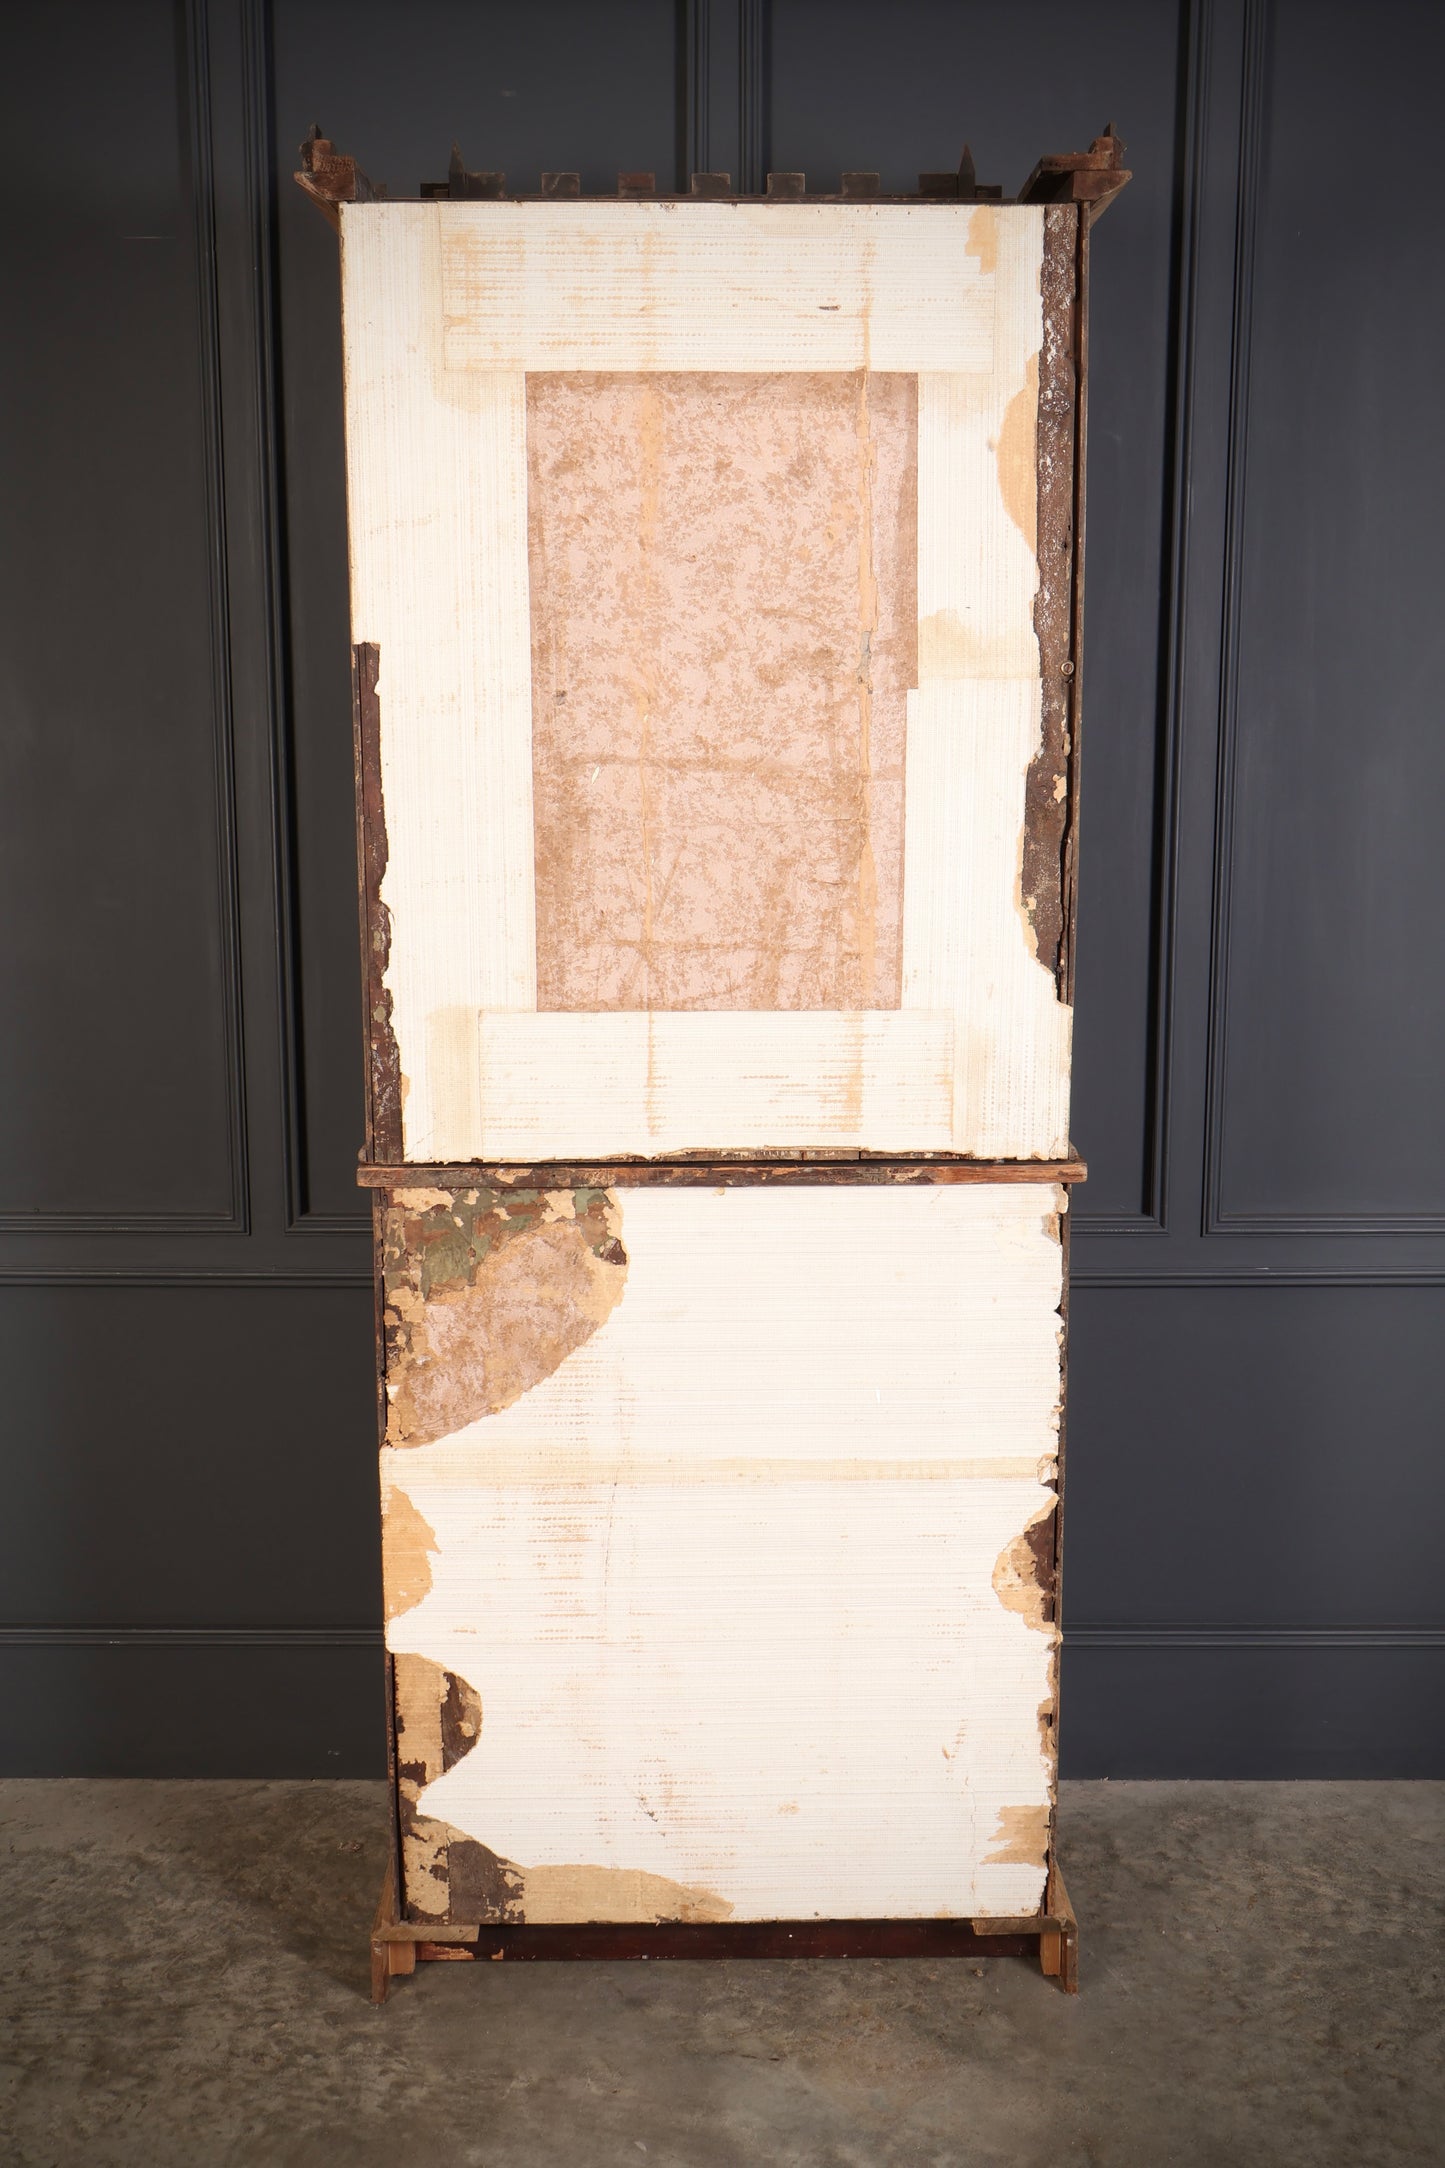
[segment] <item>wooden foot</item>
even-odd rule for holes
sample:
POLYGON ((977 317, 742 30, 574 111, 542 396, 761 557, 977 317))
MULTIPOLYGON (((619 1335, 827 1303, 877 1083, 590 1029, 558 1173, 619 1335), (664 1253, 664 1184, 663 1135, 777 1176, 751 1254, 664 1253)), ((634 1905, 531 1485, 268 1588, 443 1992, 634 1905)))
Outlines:
POLYGON ((371 1935, 371 1998, 374 2004, 385 2003, 391 1979, 414 1974, 419 1957, 426 1960, 476 1958, 477 1926, 411 1922, 401 1920, 393 1868, 388 1866, 371 1935))
POLYGON ((1039 1951, 1041 1970, 1047 1976, 1056 1978, 1064 1991, 1071 1994, 1078 1993, 1078 1926, 1061 1873, 1056 1862, 1051 1869, 1047 1893, 1047 1914, 1049 1923, 1039 1934, 1039 1951))
POLYGON ((394 1866, 389 1863, 385 1875, 371 1935, 370 1959, 371 2000, 374 2005, 385 2004, 392 1970, 391 1952, 397 1946, 385 1939, 384 1931, 397 1923, 397 1909, 394 1866))

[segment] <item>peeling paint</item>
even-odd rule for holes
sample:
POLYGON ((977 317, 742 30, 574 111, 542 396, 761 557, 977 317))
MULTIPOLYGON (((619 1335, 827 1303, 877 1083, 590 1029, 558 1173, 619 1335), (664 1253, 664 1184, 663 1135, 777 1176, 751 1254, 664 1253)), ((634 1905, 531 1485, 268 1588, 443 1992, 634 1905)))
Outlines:
POLYGON ((437 1207, 451 1212, 456 1192, 434 1187, 409 1188, 392 1191, 392 1203, 399 1209, 411 1214, 424 1213, 437 1207))
POLYGON ((453 1924, 482 1924, 520 1923, 524 1917, 521 1898, 522 1878, 520 1870, 482 1844, 453 1832, 448 1848, 449 1894, 448 1920, 453 1924))
POLYGON ((1000 1554, 992 1578, 992 1588, 1004 1607, 1021 1615, 1032 1626, 1052 1631, 1054 1610, 1055 1563, 1054 1520, 1058 1501, 1052 1497, 1024 1530, 1014 1537, 1000 1554))
POLYGON ((1034 1865, 1043 1861, 1047 1852, 1052 1814, 1051 1806, 1046 1803, 1003 1807, 998 1810, 995 1827, 984 1862, 989 1865, 1034 1865))
POLYGON ((403 1489, 384 1479, 382 1490, 382 1523, 385 1601, 385 1615, 389 1621, 417 1606, 429 1592, 432 1585, 432 1558, 437 1549, 437 1536, 403 1489))
POLYGON ((424 1790, 471 1751, 482 1735, 483 1713, 479 1696, 469 1682, 425 1658, 400 1653, 394 1660, 398 1754, 398 1801, 401 1823, 404 1891, 408 1916, 452 1924, 503 1923, 721 1921, 734 1911, 730 1902, 710 1890, 639 1870, 583 1865, 520 1866, 440 1819, 419 1810, 424 1790))
POLYGON ((454 1907, 459 1887, 485 1887, 494 1902, 505 1881, 480 1855, 486 1850, 461 1832, 418 1811, 422 1792, 476 1744, 483 1726, 480 1699, 466 1680, 423 1657, 399 1652, 393 1659, 397 1753, 397 1787, 406 1916, 439 1921, 456 1918, 454 1907))
POLYGON ((386 983, 392 938, 391 917, 381 893, 388 866, 389 849, 382 781, 379 648, 374 644, 359 644, 353 650, 353 731, 359 853, 362 884, 363 987, 367 1021, 367 1141, 370 1157, 399 1158, 402 1152, 403 1084, 393 1017, 393 995, 386 983))
POLYGON ((401 1653, 394 1658, 397 1741, 397 1782, 405 1917, 450 1924, 494 1923, 521 1919, 521 1871, 467 1834, 419 1809, 425 1789, 471 1751, 481 1737, 483 1717, 480 1698, 467 1680, 424 1658, 401 1653))
POLYGON ((397 1191, 385 1214, 384 1253, 388 1410, 387 1443, 418 1446, 510 1405, 552 1372, 596 1331, 622 1298, 628 1260, 620 1238, 621 1208, 613 1193, 594 1189, 564 1192, 476 1190, 456 1193, 397 1191), (408 1208, 420 1196, 441 1198, 418 1209, 408 1208))

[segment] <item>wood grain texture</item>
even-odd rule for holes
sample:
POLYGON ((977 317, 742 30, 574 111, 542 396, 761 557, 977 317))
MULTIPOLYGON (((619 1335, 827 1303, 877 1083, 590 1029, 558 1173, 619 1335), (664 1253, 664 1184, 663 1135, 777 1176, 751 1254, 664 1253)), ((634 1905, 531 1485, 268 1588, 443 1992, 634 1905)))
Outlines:
MULTIPOLYGON (((1040 1909, 1052 1807, 1055 1628, 1027 1569, 1029 1528, 1050 1518, 1058 1410, 1061 1188, 632 1190, 606 1205, 626 1259, 623 1295, 593 1333, 516 1399, 445 1437, 384 1453, 387 1487, 403 1533, 397 1556, 415 1582, 414 1529, 431 1531, 427 1593, 391 1619, 388 1643, 419 1694, 482 1711, 479 1736, 449 1758, 442 1713, 401 1709, 401 1739, 435 1737, 417 1799, 418 1845, 471 1845, 488 1866, 480 1917, 511 1919, 1018 1917, 1040 1909)), ((439 1911, 432 1864, 425 1913, 439 1911)))
POLYGON ((992 297, 987 269, 974 244, 975 222, 991 213, 972 206, 872 204, 614 203, 586 201, 554 204, 451 204, 438 206, 447 368, 454 371, 687 370, 988 370, 991 365, 992 297))
POLYGON ((1044 212, 988 212, 985 228, 995 294, 994 367, 988 377, 926 374, 919 381, 919 688, 909 701, 905 801, 904 1007, 953 1010, 956 1020, 952 1129, 955 1147, 984 1156, 1055 1156, 1067 1149, 1071 1010, 1060 1001, 1052 967, 1041 959, 1022 889, 1029 774, 1042 745, 1040 654, 1033 609, 1038 586, 1036 441, 1040 352, 1044 334, 1041 280, 1044 212))
POLYGON ((535 1002, 532 842, 530 633, 527 594, 524 379, 515 372, 443 378, 435 211, 427 205, 342 205, 342 275, 353 638, 380 648, 381 758, 390 857, 382 891, 393 935, 386 980, 406 1087, 402 1123, 408 1156, 444 1156, 456 1143, 434 1137, 433 1076, 444 1085, 453 1051, 443 1022, 454 1009, 531 1008, 535 1002))

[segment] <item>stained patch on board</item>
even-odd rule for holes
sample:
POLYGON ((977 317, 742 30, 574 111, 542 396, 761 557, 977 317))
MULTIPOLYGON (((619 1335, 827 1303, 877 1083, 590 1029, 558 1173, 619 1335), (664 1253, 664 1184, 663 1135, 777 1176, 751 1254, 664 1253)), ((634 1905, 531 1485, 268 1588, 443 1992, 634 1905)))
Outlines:
POLYGON ((999 1808, 990 1847, 982 1859, 985 1866, 1035 1866, 1045 1863, 1049 1839, 1052 1810, 1047 1803, 999 1808))
POLYGON ((438 1547, 436 1534, 404 1490, 383 1478, 382 1493, 382 1527, 386 1618, 392 1620, 421 1603, 432 1587, 432 1559, 438 1547))
POLYGON ((604 1323, 623 1295, 627 1261, 621 1238, 621 1208, 614 1194, 606 1190, 480 1190, 430 1193, 424 1206, 416 1193, 397 1192, 383 1216, 388 1445, 407 1447, 428 1443, 510 1405, 555 1370, 604 1323))
POLYGON ((521 1917, 531 1924, 606 1922, 612 1923, 715 1922, 727 1919, 734 1911, 733 1904, 710 1890, 639 1870, 581 1865, 559 1865, 521 1869, 521 1917))
POLYGON ((397 1747, 397 1787, 406 1918, 453 1924, 721 1921, 733 1913, 732 1903, 710 1890, 639 1870, 589 1865, 521 1866, 420 1808, 424 1791, 478 1745, 483 1729, 482 1700, 468 1681, 428 1659, 404 1653, 393 1658, 397 1747))
POLYGON ((421 1813, 419 1803, 424 1790, 475 1747, 483 1729, 481 1699, 468 1681, 427 1659, 404 1652, 393 1657, 397 1753, 396 1767, 405 1917, 412 1920, 448 1921, 470 1917, 454 1910, 459 1892, 476 1907, 475 1918, 515 1918, 516 1881, 495 1855, 443 1821, 421 1813))

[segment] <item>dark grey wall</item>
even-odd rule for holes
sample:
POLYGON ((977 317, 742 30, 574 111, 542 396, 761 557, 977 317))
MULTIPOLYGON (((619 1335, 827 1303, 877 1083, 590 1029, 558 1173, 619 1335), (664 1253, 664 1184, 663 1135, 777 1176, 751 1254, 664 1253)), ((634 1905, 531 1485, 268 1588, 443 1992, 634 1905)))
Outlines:
POLYGON ((1445 996, 1434 925, 1445 741, 1438 718, 1442 313, 1432 107, 1445 49, 1438 9, 1406 0, 1067 0, 771 0, 534 0, 527 7, 421 0, 54 0, 8 11, 5 126, 3 730, 5 1107, 0 1166, 5 1511, 0 1514, 0 1759, 15 1771, 319 1774, 381 1765, 368 1255, 352 1172, 360 1128, 336 244, 288 178, 312 118, 400 193, 443 171, 454 135, 471 165, 580 168, 590 189, 626 169, 879 169, 894 187, 974 146, 981 176, 1015 190, 1036 156, 1120 124, 1137 177, 1099 232, 1095 262, 1084 840, 1076 1136, 1093 1169, 1075 1241, 1063 1747, 1075 1774, 1445 1774, 1442 1419, 1445 996))

